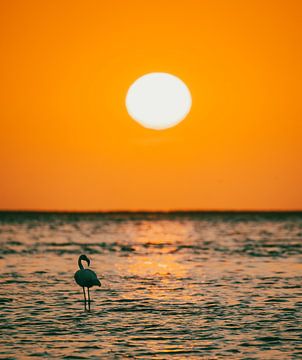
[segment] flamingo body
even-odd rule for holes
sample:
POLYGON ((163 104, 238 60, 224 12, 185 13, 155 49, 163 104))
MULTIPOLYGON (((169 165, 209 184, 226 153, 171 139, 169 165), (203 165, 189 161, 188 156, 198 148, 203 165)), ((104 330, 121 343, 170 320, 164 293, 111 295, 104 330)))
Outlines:
POLYGON ((75 280, 78 285, 82 287, 86 287, 89 288, 93 286, 101 286, 101 283, 97 277, 97 276, 94 271, 93 271, 89 269, 79 269, 74 275, 75 280))
POLYGON ((77 284, 82 287, 83 291, 84 298, 85 304, 85 311, 86 309, 86 301, 85 287, 87 288, 88 294, 88 300, 89 312, 90 310, 90 296, 89 289, 93 286, 101 286, 101 283, 97 277, 97 276, 94 271, 93 271, 89 269, 84 269, 84 267, 82 263, 82 260, 86 261, 89 267, 90 263, 90 262, 89 258, 85 255, 81 255, 78 260, 78 264, 80 269, 74 274, 74 278, 77 284))

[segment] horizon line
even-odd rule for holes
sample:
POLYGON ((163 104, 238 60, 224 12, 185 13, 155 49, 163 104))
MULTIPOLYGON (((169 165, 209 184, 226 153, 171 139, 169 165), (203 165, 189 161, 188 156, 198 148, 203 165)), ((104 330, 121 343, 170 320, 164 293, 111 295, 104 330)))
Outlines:
POLYGON ((123 209, 117 210, 49 210, 27 209, 0 209, 0 214, 5 213, 29 213, 52 214, 131 214, 152 213, 156 214, 191 213, 302 213, 302 209, 223 209, 186 209, 164 210, 145 210, 147 209, 127 210, 123 209))

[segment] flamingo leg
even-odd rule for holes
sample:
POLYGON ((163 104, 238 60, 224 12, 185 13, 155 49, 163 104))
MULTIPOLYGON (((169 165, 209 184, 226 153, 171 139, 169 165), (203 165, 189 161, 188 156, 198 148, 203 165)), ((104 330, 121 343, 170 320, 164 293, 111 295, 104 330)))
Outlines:
POLYGON ((91 302, 90 297, 89 287, 88 290, 88 306, 90 311, 90 300, 91 302))
POLYGON ((86 298, 85 289, 83 286, 82 290, 83 288, 84 301, 86 306, 86 300, 87 302, 86 298))

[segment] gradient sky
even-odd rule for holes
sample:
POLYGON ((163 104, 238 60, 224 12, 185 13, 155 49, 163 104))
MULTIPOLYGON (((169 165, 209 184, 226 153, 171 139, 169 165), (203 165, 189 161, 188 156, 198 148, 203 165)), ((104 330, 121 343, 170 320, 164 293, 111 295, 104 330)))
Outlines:
POLYGON ((302 209, 302 76, 301 66, 302 42, 301 1, 285 0, 163 0, 141 1, 135 0, 80 1, 2 0, 0 4, 0 80, 0 161, 1 165, 0 188, 0 209, 75 210, 107 210, 232 209, 302 209), (143 128, 130 118, 125 108, 125 95, 133 80, 146 73, 160 71, 177 75, 186 83, 192 93, 193 105, 189 116, 177 127, 160 132, 143 128))

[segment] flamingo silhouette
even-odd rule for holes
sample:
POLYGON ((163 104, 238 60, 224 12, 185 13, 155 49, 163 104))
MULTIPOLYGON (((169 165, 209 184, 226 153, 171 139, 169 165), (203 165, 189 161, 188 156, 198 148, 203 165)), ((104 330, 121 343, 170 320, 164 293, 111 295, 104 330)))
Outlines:
POLYGON ((89 269, 84 269, 82 262, 82 260, 86 261, 89 267, 90 265, 90 261, 88 257, 83 254, 79 256, 78 263, 80 269, 74 274, 74 278, 77 284, 83 288, 84 299, 85 305, 85 311, 86 309, 86 304, 87 300, 86 298, 85 287, 87 287, 88 293, 88 301, 89 311, 90 309, 90 293, 89 291, 90 287, 98 285, 99 286, 101 286, 101 283, 97 277, 96 273, 93 271, 89 269))

